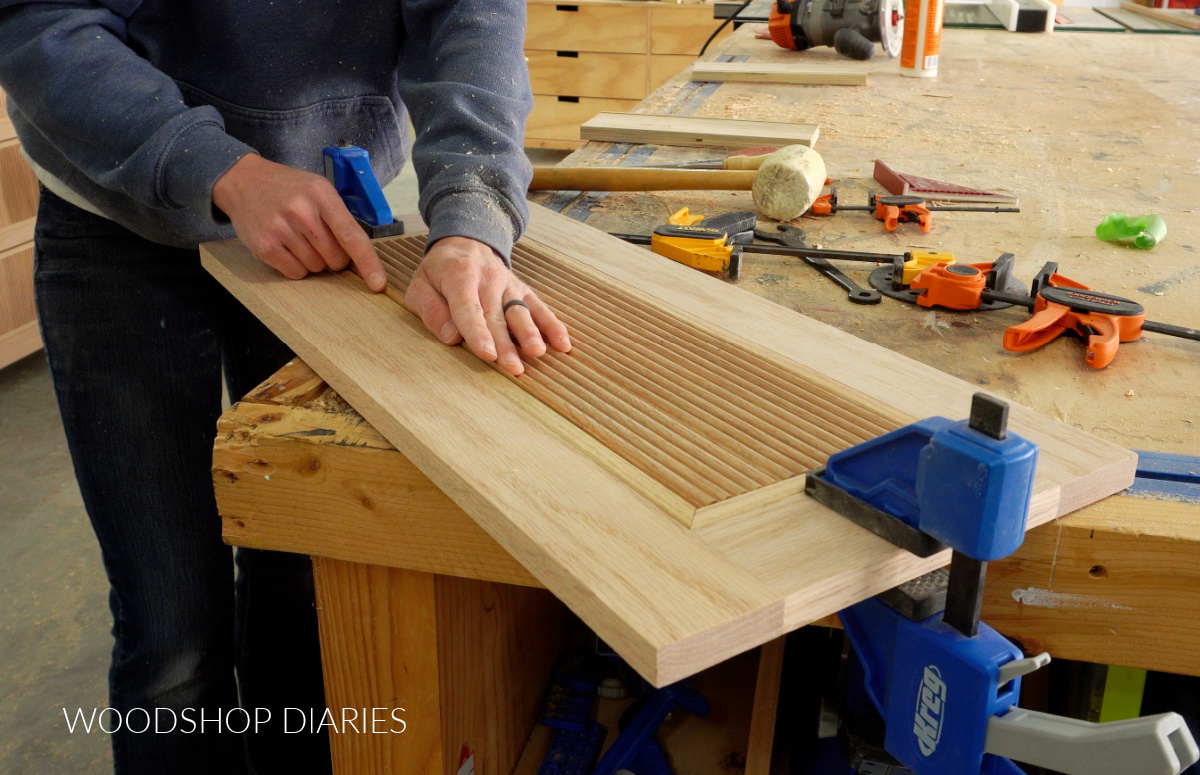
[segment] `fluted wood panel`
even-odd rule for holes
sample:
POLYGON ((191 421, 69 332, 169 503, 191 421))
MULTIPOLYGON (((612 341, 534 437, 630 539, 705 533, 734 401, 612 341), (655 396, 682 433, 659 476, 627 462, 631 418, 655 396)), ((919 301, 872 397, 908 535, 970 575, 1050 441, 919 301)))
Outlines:
MULTIPOLYGON (((526 364, 526 371, 515 382, 696 509, 790 479, 822 464, 831 453, 898 427, 898 422, 870 406, 855 404, 801 370, 761 361, 707 332, 691 328, 672 314, 628 295, 590 284, 577 270, 534 244, 519 244, 514 251, 515 272, 557 310, 572 332, 573 351, 567 355, 554 352, 526 364)), ((423 234, 375 242, 397 295, 403 294, 423 252, 423 234)))

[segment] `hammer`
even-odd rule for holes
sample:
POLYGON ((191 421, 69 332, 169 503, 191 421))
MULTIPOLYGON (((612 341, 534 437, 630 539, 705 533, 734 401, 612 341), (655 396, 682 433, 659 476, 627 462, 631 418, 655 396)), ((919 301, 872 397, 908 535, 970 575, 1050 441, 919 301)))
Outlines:
POLYGON ((782 221, 794 219, 807 211, 821 193, 826 177, 826 167, 820 155, 807 146, 795 145, 782 148, 766 157, 757 170, 705 170, 626 167, 534 167, 530 190, 623 191, 726 190, 751 190, 758 209, 769 218, 782 221))

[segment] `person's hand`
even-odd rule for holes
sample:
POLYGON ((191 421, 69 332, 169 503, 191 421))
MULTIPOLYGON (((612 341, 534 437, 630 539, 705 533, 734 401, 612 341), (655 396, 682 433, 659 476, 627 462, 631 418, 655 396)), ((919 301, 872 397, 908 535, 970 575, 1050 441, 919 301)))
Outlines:
POLYGON ((445 344, 455 344, 464 340, 471 351, 485 362, 498 362, 503 369, 514 376, 523 373, 524 367, 513 340, 519 344, 521 354, 532 359, 544 355, 548 345, 561 352, 569 352, 571 346, 566 327, 529 287, 515 276, 489 246, 475 240, 461 237, 447 237, 439 240, 431 247, 413 277, 405 296, 405 304, 419 316, 434 335, 445 344), (513 304, 504 312, 503 305, 513 300, 522 300, 528 307, 513 304))
POLYGON ((371 290, 382 291, 386 283, 383 267, 366 234, 349 212, 333 187, 325 177, 265 160, 256 154, 249 154, 238 160, 213 186, 213 203, 229 217, 237 234, 258 259, 293 280, 328 269, 340 272, 352 262, 371 290))

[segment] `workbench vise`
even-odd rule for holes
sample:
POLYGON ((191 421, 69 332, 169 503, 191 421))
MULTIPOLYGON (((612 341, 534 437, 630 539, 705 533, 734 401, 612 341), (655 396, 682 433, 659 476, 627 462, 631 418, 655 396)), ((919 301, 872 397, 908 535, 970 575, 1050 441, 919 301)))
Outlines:
POLYGON ((1007 431, 1008 404, 983 394, 974 395, 969 420, 955 422, 943 417, 931 417, 838 453, 806 478, 806 493, 894 544, 923 557, 952 548, 950 575, 933 574, 841 611, 839 616, 864 669, 866 692, 885 720, 885 749, 917 775, 1023 775, 1012 759, 1074 775, 1175 775, 1200 759, 1200 752, 1182 717, 1176 713, 1098 724, 1018 708, 1022 677, 1049 663, 1048 653, 1026 658, 1018 647, 979 620, 987 562, 1012 554, 1023 541, 1037 458, 1037 445, 1007 431))

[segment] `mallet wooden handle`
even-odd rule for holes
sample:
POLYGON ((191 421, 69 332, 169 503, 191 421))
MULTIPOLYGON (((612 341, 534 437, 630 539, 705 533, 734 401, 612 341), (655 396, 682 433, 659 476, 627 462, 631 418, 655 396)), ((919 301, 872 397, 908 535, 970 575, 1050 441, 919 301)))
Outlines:
POLYGON ((530 190, 632 191, 713 190, 751 190, 755 174, 755 170, 696 170, 619 167, 560 167, 534 167, 530 190))

